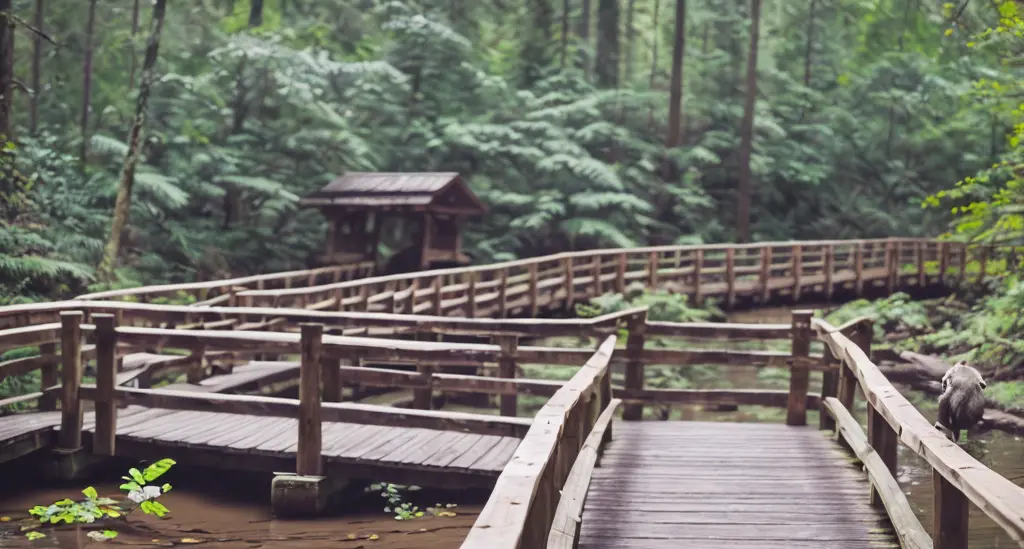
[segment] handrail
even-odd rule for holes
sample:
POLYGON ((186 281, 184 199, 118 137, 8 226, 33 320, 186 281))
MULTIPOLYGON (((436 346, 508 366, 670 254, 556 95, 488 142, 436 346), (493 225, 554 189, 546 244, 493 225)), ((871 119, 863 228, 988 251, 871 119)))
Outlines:
MULTIPOLYGON (((885 377, 860 346, 823 319, 813 319, 812 326, 818 337, 841 365, 843 378, 859 385, 868 403, 870 444, 882 457, 890 471, 895 470, 896 442, 902 442, 909 450, 926 460, 933 469, 933 487, 936 501, 935 524, 932 534, 936 541, 936 549, 966 548, 967 528, 960 517, 965 516, 968 499, 1004 529, 1011 537, 1024 547, 1024 489, 983 465, 936 429, 885 377)), ((846 410, 852 409, 853 392, 851 384, 847 390, 840 389, 839 401, 846 410)))
POLYGON ((616 336, 609 336, 580 371, 553 396, 536 415, 532 426, 499 477, 488 501, 462 544, 460 549, 529 549, 543 547, 552 523, 559 494, 581 447, 600 413, 611 401, 609 361, 615 346, 616 336), (586 405, 588 397, 595 405, 586 405))
POLYGON ((330 274, 339 277, 346 273, 356 275, 362 272, 371 272, 375 266, 374 262, 362 262, 351 264, 335 265, 310 269, 280 272, 201 282, 155 285, 89 293, 81 295, 76 299, 87 299, 96 300, 129 297, 152 294, 161 294, 207 290, 254 284, 262 285, 268 282, 284 281, 288 283, 295 279, 306 278, 311 281, 324 274, 330 274))

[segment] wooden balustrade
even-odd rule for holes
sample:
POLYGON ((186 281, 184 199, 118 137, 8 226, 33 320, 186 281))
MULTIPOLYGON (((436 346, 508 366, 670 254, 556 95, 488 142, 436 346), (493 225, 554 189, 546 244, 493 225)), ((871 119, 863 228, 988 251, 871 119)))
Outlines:
POLYGON ((621 291, 632 282, 669 285, 692 296, 698 305, 711 296, 721 298, 726 306, 736 305, 741 298, 765 303, 772 295, 784 295, 796 300, 812 293, 830 297, 844 288, 860 297, 868 287, 878 286, 889 290, 949 283, 956 268, 966 269, 967 245, 926 239, 888 239, 853 241, 774 242, 738 245, 684 246, 572 252, 490 265, 368 278, 341 283, 286 290, 244 291, 237 295, 248 306, 277 306, 415 314, 426 313, 443 316, 506 316, 517 313, 532 316, 544 308, 569 308, 578 301, 609 291, 621 291), (402 299, 384 299, 400 293, 402 299))
POLYGON ((870 503, 884 506, 904 546, 940 549, 966 549, 968 545, 968 506, 970 501, 999 525, 1015 540, 1024 547, 1024 489, 981 464, 934 427, 885 377, 870 359, 870 323, 860 321, 837 328, 820 319, 813 319, 812 325, 819 339, 828 347, 827 357, 837 362, 841 370, 837 396, 826 394, 823 401, 824 410, 831 416, 841 440, 863 461, 872 484, 870 503), (934 517, 931 540, 924 531, 895 481, 897 465, 897 445, 902 442, 909 451, 922 457, 933 469, 934 517), (867 438, 851 414, 856 387, 865 395, 868 411, 868 433, 867 438))

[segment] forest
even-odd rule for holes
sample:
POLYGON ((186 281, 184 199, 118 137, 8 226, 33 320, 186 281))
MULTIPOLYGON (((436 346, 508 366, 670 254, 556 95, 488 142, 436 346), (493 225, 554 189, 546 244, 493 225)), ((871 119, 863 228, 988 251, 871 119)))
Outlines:
MULTIPOLYGON (((1024 189, 1022 178, 1021 5, 1011 0, 943 2, 932 0, 405 0, 191 0, 172 4, 162 0, 0 0, 0 134, 4 135, 0 193, 0 303, 14 303, 74 295, 84 290, 263 273, 306 267, 321 246, 326 223, 317 212, 298 208, 296 201, 346 171, 458 171, 491 210, 468 226, 465 245, 475 264, 577 249, 684 243, 932 235, 1010 245, 1024 243, 1024 189)), ((1008 274, 993 292, 1010 302, 999 310, 1021 310, 1019 265, 1001 264, 1008 274)), ((1005 328, 1020 332, 1019 315, 1005 319, 1005 328)))

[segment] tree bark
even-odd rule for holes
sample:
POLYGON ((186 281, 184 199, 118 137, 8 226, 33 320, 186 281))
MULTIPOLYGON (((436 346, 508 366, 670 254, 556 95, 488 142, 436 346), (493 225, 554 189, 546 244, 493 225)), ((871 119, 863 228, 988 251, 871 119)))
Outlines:
POLYGON ((619 80, 619 62, 620 56, 619 23, 620 18, 618 0, 599 0, 598 19, 598 38, 597 43, 595 72, 598 87, 613 88, 618 86, 619 80))
MULTIPOLYGON (((39 97, 41 90, 41 67, 43 42, 42 37, 39 33, 35 33, 33 39, 33 48, 31 81, 32 93, 30 99, 30 116, 29 127, 32 134, 36 133, 38 129, 38 109, 39 97)), ((43 31, 44 21, 44 0, 36 0, 33 21, 35 28, 41 32, 43 31)))
POLYGON ((817 0, 810 0, 808 19, 808 23, 805 54, 804 65, 804 75, 803 82, 805 87, 810 87, 812 68, 812 63, 813 45, 815 25, 815 15, 817 0))
MULTIPOLYGON (((686 0, 676 0, 674 38, 670 90, 668 126, 665 141, 665 149, 671 149, 679 147, 682 122, 683 77, 684 71, 685 41, 686 11, 686 0)), ((667 182, 676 179, 676 172, 674 163, 667 158, 663 163, 663 179, 667 182)))
MULTIPOLYGON (((658 46, 659 42, 656 32, 652 42, 652 59, 649 76, 649 90, 653 91, 655 89, 658 61, 659 50, 658 46)), ((659 18, 660 0, 654 0, 653 21, 653 26, 655 29, 659 28, 660 19, 659 18)), ((652 102, 649 107, 648 120, 648 130, 653 131, 655 126, 654 121, 654 108, 652 102)))
POLYGON ((761 5, 761 0, 752 0, 751 5, 750 34, 746 81, 746 94, 740 135, 741 139, 739 154, 739 171, 737 194, 737 214, 736 225, 737 241, 742 243, 750 241, 750 223, 753 186, 750 162, 752 154, 753 124, 757 90, 757 62, 761 5))
POLYGON ((133 4, 130 49, 129 91, 134 90, 137 64, 137 55, 135 42, 139 26, 140 0, 134 0, 133 4))
POLYGON ((13 140, 11 116, 13 104, 14 60, 13 54, 14 44, 14 21, 11 17, 12 11, 12 0, 0 0, 0 147, 8 140, 13 140))
POLYGON ((256 28, 261 26, 263 21, 263 8, 264 0, 251 0, 251 6, 249 20, 249 28, 256 28))
POLYGON ((635 0, 628 0, 626 15, 626 31, 624 73, 624 80, 627 84, 632 81, 634 70, 634 51, 636 36, 636 30, 634 27, 635 0))
POLYGON ((528 26, 524 31, 526 39, 521 52, 522 69, 521 80, 523 87, 530 88, 540 77, 543 70, 551 66, 554 62, 553 37, 552 28, 554 24, 555 11, 551 0, 531 0, 529 3, 531 15, 528 26))
POLYGON ((106 245, 104 257, 97 271, 99 281, 108 282, 112 280, 114 266, 120 251, 120 239, 129 217, 132 190, 135 172, 142 152, 142 138, 151 87, 156 78, 155 68, 160 44, 160 37, 165 16, 167 0, 155 0, 152 16, 151 27, 143 64, 141 81, 136 102, 135 116, 128 142, 129 147, 124 164, 114 210, 110 237, 106 245))
POLYGON ((591 0, 582 0, 580 18, 578 22, 579 49, 577 61, 578 65, 585 73, 589 75, 590 69, 590 56, 588 50, 590 46, 591 6, 591 0))
POLYGON ((91 75, 93 51, 93 40, 97 0, 90 0, 88 10, 85 49, 82 67, 83 75, 82 109, 80 120, 81 143, 80 150, 80 160, 84 165, 87 159, 88 151, 89 132, 88 128, 91 100, 91 75))

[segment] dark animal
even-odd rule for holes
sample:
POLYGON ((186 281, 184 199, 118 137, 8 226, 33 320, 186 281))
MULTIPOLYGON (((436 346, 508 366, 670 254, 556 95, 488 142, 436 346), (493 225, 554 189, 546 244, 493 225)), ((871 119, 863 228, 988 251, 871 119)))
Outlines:
POLYGON ((982 418, 984 410, 985 398, 983 391, 987 386, 981 375, 976 369, 962 361, 957 363, 944 374, 941 382, 942 392, 939 398, 939 407, 938 420, 935 424, 936 428, 945 431, 948 437, 955 442, 959 442, 960 430, 973 428, 982 418))

